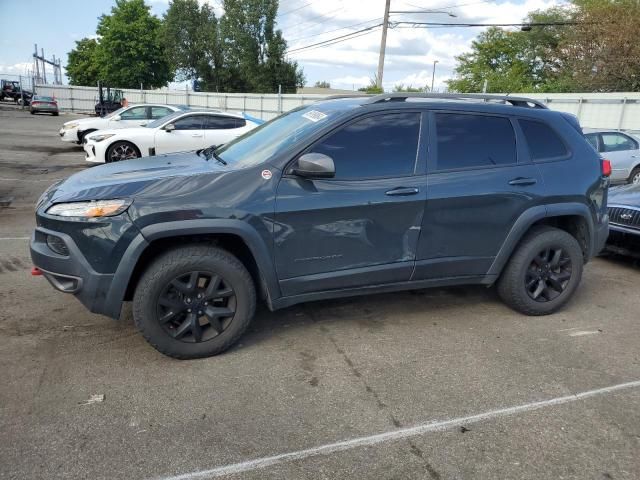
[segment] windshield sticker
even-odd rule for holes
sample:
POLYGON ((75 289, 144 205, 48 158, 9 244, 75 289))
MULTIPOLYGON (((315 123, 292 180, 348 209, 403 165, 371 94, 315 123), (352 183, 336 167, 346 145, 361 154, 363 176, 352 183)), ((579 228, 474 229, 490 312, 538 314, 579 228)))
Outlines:
POLYGON ((326 118, 328 116, 320 111, 312 110, 301 116, 313 122, 317 122, 326 118))

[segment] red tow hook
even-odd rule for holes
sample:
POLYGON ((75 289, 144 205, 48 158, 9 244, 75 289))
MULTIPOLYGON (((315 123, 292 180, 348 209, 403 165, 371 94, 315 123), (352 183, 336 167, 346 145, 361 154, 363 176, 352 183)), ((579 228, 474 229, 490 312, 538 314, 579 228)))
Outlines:
POLYGON ((31 270, 31 275, 34 276, 41 276, 43 275, 42 271, 38 268, 34 266, 31 270))

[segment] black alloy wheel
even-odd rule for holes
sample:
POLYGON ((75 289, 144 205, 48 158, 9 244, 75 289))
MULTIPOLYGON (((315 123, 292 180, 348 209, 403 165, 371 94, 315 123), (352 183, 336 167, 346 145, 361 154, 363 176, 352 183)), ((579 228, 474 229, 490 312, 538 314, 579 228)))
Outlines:
POLYGON ((572 266, 571 257, 560 247, 551 247, 541 251, 533 258, 525 275, 525 288, 530 298, 538 302, 548 302, 553 300, 564 292, 571 278, 572 272, 572 266))
POLYGON ((193 343, 206 342, 216 337, 224 332, 232 322, 236 311, 236 294, 229 282, 219 275, 206 271, 194 271, 180 275, 169 282, 160 295, 157 302, 157 320, 165 332, 173 338, 182 342, 193 343))

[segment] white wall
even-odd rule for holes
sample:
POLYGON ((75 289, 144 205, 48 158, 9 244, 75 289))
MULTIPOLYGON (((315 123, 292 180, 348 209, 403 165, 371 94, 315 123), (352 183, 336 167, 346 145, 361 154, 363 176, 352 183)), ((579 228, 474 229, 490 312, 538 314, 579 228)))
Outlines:
MULTIPOLYGON (((238 94, 198 93, 190 91, 166 90, 123 90, 125 98, 131 103, 154 102, 177 105, 188 105, 195 108, 207 108, 237 111, 244 111, 251 115, 267 120, 298 106, 315 102, 325 97, 324 95, 302 94, 238 94)), ((622 93, 574 93, 552 94, 517 94, 543 101, 550 109, 568 112, 577 115, 583 128, 599 128, 627 130, 640 132, 640 92, 622 93)), ((97 96, 97 87, 80 87, 64 85, 40 85, 35 88, 38 94, 56 96, 61 110, 80 112, 93 112, 97 96)))

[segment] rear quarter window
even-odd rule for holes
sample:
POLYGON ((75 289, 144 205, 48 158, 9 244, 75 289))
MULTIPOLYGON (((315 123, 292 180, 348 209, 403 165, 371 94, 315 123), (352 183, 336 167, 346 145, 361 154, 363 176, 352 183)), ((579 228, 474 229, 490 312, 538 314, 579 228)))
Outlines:
POLYGON ((520 119, 519 123, 525 137, 532 161, 540 161, 564 158, 568 156, 569 152, 565 144, 559 136, 551 127, 544 123, 539 121, 527 120, 520 119))

